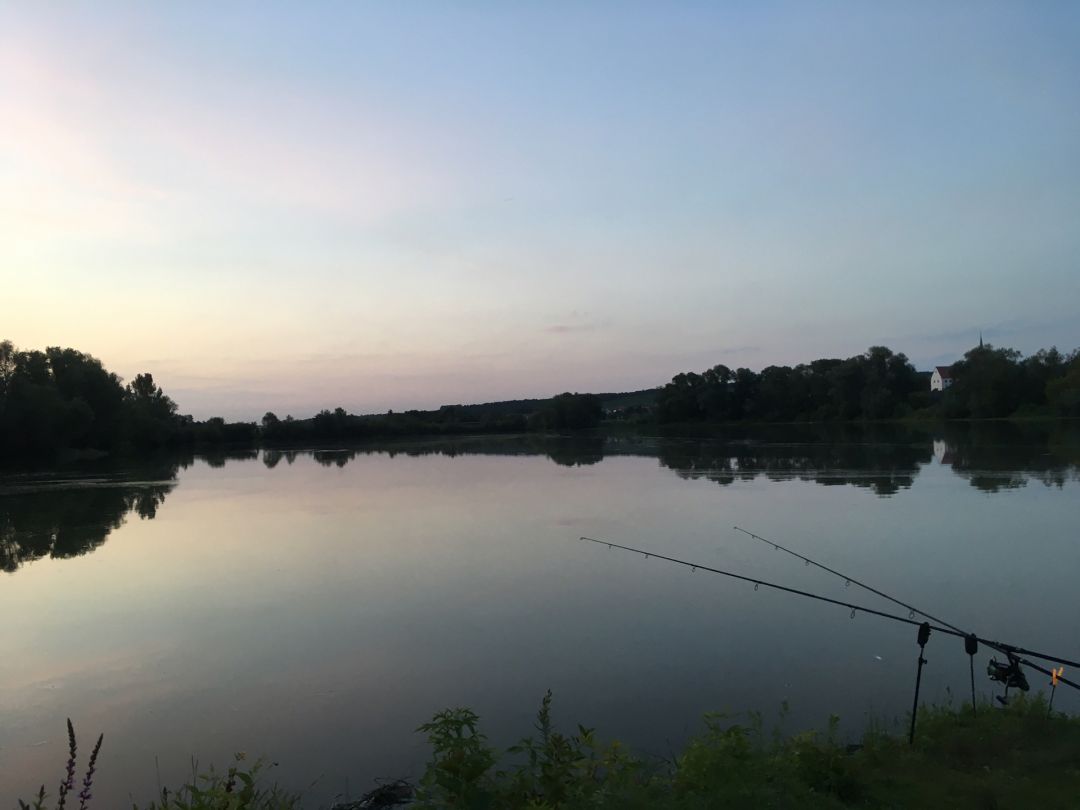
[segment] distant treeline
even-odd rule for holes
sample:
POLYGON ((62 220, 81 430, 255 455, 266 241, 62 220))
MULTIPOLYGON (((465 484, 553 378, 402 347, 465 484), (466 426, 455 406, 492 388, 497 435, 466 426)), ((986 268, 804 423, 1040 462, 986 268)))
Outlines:
POLYGON ((566 430, 592 428, 599 424, 605 412, 599 396, 591 394, 564 393, 547 400, 523 400, 477 405, 460 405, 444 406, 435 412, 414 410, 374 415, 353 415, 339 407, 332 411, 323 410, 310 419, 301 420, 288 416, 282 419, 272 412, 265 413, 259 425, 262 440, 272 443, 304 443, 331 440, 358 440, 389 437, 459 435, 466 433, 513 433, 534 430, 566 430))
POLYGON ((679 374, 659 391, 656 398, 656 420, 661 423, 691 422, 876 420, 912 417, 941 418, 988 418, 1018 416, 1080 416, 1080 349, 1065 356, 1053 347, 1023 359, 1018 351, 979 345, 951 367, 953 384, 943 392, 930 392, 930 374, 917 371, 904 354, 879 346, 847 359, 821 359, 795 366, 770 366, 758 372, 719 365, 704 372, 679 374))
POLYGON ((447 436, 589 429, 608 419, 643 424, 882 420, 911 417, 942 418, 983 418, 1021 415, 1080 416, 1080 351, 1063 355, 1055 349, 1043 350, 1025 359, 1015 350, 978 346, 952 367, 953 386, 941 394, 929 392, 929 374, 916 371, 906 357, 881 346, 849 359, 822 359, 793 367, 771 366, 759 372, 718 365, 702 373, 679 374, 663 388, 618 394, 564 393, 549 399, 516 400, 472 405, 447 405, 437 410, 365 415, 350 414, 341 407, 302 420, 267 412, 259 422, 227 422, 218 416, 201 422, 179 413, 176 404, 146 372, 126 384, 94 357, 69 348, 49 347, 45 351, 19 350, 8 340, 0 343, 0 461, 66 450, 154 449, 163 447, 293 445, 417 436, 447 436))
POLYGON ((125 386, 116 374, 108 372, 96 358, 73 349, 51 347, 42 352, 17 350, 9 340, 0 344, 0 451, 7 457, 67 448, 93 448, 105 450, 125 445, 140 447, 158 446, 193 438, 201 428, 188 417, 178 416, 176 404, 155 383, 151 374, 140 374, 125 386))
POLYGON ((179 413, 176 403, 157 385, 150 373, 139 374, 126 386, 119 376, 106 370, 98 359, 70 348, 49 347, 45 351, 19 350, 9 341, 0 342, 0 461, 66 450, 146 450, 155 448, 224 445, 254 446, 262 442, 296 444, 423 435, 452 435, 594 428, 605 413, 598 395, 565 393, 546 400, 524 400, 484 405, 446 406, 436 411, 415 411, 357 416, 342 409, 325 410, 308 419, 280 418, 269 412, 258 422, 227 422, 218 416, 200 422, 179 413))

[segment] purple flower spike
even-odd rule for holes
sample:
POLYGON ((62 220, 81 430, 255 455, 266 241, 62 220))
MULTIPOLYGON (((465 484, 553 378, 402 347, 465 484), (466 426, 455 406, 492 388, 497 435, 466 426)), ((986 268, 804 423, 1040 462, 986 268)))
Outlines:
POLYGON ((69 717, 67 723, 69 742, 69 758, 67 762, 65 780, 60 784, 57 809, 64 810, 67 794, 74 789, 77 745, 73 725, 69 717))
POLYGON ((79 795, 80 803, 79 810, 87 810, 88 804, 92 796, 91 791, 93 776, 96 770, 96 762, 103 740, 103 733, 99 737, 93 749, 89 760, 87 773, 83 781, 83 788, 79 795))

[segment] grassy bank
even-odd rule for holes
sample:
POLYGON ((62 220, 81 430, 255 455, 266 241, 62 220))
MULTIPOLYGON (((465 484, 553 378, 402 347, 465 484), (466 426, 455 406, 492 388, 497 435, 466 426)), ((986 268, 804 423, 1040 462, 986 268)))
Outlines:
POLYGON ((1080 806, 1080 719, 1048 714, 1046 702, 1039 697, 999 709, 986 705, 974 717, 970 709, 928 708, 920 711, 916 744, 870 728, 857 746, 844 744, 831 731, 786 737, 765 731, 759 715, 742 722, 719 715, 706 716, 703 731, 669 762, 646 761, 627 752, 617 743, 599 745, 592 731, 581 728, 573 735, 562 735, 550 729, 547 701, 539 712, 536 734, 499 762, 478 733, 474 716, 463 710, 444 712, 424 728, 435 752, 421 785, 421 795, 430 807, 589 808, 1011 808, 1080 806))
MULTIPOLYGON (((921 709, 915 745, 871 727, 856 746, 837 739, 833 729, 788 736, 766 729, 759 715, 740 718, 707 714, 703 730, 669 760, 646 759, 630 752, 617 742, 600 742, 593 730, 580 727, 568 735, 551 727, 549 695, 543 700, 532 735, 503 753, 491 747, 482 732, 478 717, 468 709, 447 709, 419 729, 430 742, 432 755, 416 791, 416 807, 486 809, 633 808, 952 808, 1080 808, 1080 718, 1048 713, 1044 697, 1016 700, 1006 709, 984 704, 974 716, 969 705, 959 710, 941 707, 921 709)), ((266 771, 239 758, 233 768, 208 773, 144 806, 144 810, 295 810, 307 806, 302 798, 266 784, 266 771)), ((57 801, 46 796, 24 807, 54 808, 57 801)), ((349 807, 385 807, 389 804, 354 804, 349 807)))

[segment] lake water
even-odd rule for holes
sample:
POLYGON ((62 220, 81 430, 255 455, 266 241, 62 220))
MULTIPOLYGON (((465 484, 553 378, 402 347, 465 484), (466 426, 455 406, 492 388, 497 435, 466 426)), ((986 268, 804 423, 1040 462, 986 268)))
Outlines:
MULTIPOLYGON (((444 706, 471 706, 494 743, 505 747, 526 734, 545 689, 553 689, 555 719, 569 729, 580 721, 645 753, 666 756, 700 726, 702 712, 762 710, 770 723, 785 699, 792 707, 784 729, 821 728, 833 712, 852 735, 873 719, 901 722, 911 703, 917 654, 915 628, 698 571, 582 542, 585 534, 907 615, 896 607, 731 529, 736 524, 814 557, 962 627, 1074 659, 1080 657, 1080 497, 1078 427, 998 425, 935 430, 778 429, 715 440, 482 438, 345 451, 272 452, 79 466, 0 479, 0 723, 0 795, 9 806, 45 780, 54 791, 66 758, 65 717, 73 718, 85 752, 98 732, 105 733, 96 794, 105 806, 152 797, 159 781, 174 785, 189 771, 191 758, 226 766, 236 750, 272 757, 279 782, 306 791, 313 805, 369 789, 374 778, 419 777, 428 749, 415 728, 444 706)), ((963 700, 970 692, 962 641, 936 634, 927 646, 922 695, 927 701, 963 700)), ((977 689, 985 696, 998 692, 985 676, 988 649, 976 656, 977 689)), ((1060 688, 1054 706, 1080 712, 1078 693, 1060 688)), ((1047 679, 1029 672, 1034 688, 1047 679)))

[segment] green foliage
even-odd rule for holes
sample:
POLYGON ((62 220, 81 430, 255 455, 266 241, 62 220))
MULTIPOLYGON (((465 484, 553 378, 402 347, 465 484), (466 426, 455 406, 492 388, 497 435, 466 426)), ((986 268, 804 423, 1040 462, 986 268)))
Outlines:
MULTIPOLYGON (((954 384, 945 393, 943 397, 946 415, 952 417, 986 418, 1010 415, 1027 400, 1032 401, 1031 397, 1025 397, 1025 370, 1019 361, 1020 353, 1010 349, 998 349, 988 345, 977 347, 966 353, 964 359, 953 365, 954 384)), ((1044 395, 1045 384, 1037 391, 1040 398, 1044 395)))
POLYGON ((600 399, 594 395, 573 393, 566 392, 554 397, 530 417, 529 426, 535 429, 552 430, 596 428, 604 414, 600 399))
POLYGON ((780 422, 948 417, 961 419, 1018 416, 1080 416, 1080 350, 1065 356, 1052 347, 1022 360, 1018 352, 986 345, 971 350, 953 368, 954 384, 947 392, 929 393, 927 379, 902 355, 879 345, 848 359, 821 359, 792 367, 771 365, 760 372, 718 365, 703 372, 679 374, 658 390, 596 395, 566 392, 545 400, 517 400, 469 405, 448 405, 433 411, 356 415, 341 407, 323 410, 308 420, 266 412, 260 423, 228 422, 218 417, 199 422, 178 413, 177 405, 147 372, 139 374, 126 385, 92 356, 68 348, 50 347, 43 352, 18 350, 9 340, 0 344, 0 458, 17 459, 85 449, 105 451, 131 447, 140 449, 309 445, 421 436, 442 436, 593 429, 607 418, 613 427, 655 420, 673 430, 681 423, 780 422))
POLYGON ((1080 353, 1075 353, 1069 362, 1064 368, 1061 376, 1049 380, 1046 384, 1046 394, 1048 406, 1054 414, 1064 417, 1080 417, 1080 353))
POLYGON ((872 726, 857 746, 844 746, 837 737, 838 717, 830 717, 826 734, 807 732, 786 738, 777 728, 768 740, 760 714, 751 714, 747 723, 734 723, 724 714, 706 714, 703 732, 691 739, 672 762, 652 762, 629 754, 616 742, 601 746, 592 730, 579 726, 576 735, 563 735, 552 727, 550 691, 543 699, 535 727, 537 734, 508 749, 509 764, 502 768, 478 729, 478 717, 464 708, 442 712, 420 729, 427 732, 435 753, 422 780, 421 807, 551 810, 562 808, 636 808, 693 810, 697 808, 916 808, 1055 807, 1080 794, 1080 719, 1057 715, 1048 718, 1045 698, 1015 699, 1006 710, 983 705, 975 718, 969 706, 957 711, 949 707, 921 708, 915 747, 872 726))
POLYGON ((433 751, 433 757, 421 781, 419 797, 420 807, 455 807, 484 808, 493 806, 493 785, 489 771, 496 761, 494 749, 487 745, 485 736, 478 731, 478 716, 469 709, 459 708, 445 710, 435 715, 432 721, 421 726, 418 730, 426 734, 433 751))
POLYGON ((1064 356, 1055 347, 1039 351, 1023 360, 1018 352, 1011 349, 997 349, 988 344, 973 349, 965 354, 964 359, 953 366, 954 384, 942 396, 943 415, 953 418, 983 418, 1047 416, 1073 417, 1080 416, 1080 349, 1064 356))
POLYGON ((595 428, 603 416, 605 399, 617 404, 624 418, 633 408, 639 416, 653 396, 652 391, 600 395, 564 393, 547 400, 516 400, 487 404, 445 406, 436 411, 411 411, 373 415, 350 414, 342 407, 322 410, 310 419, 281 418, 268 411, 259 423, 229 423, 217 416, 201 423, 178 413, 178 407, 149 373, 138 374, 127 386, 96 359, 72 349, 50 347, 44 352, 18 350, 9 340, 0 343, 0 454, 9 458, 32 457, 79 449, 109 450, 132 447, 145 451, 168 447, 240 446, 310 444, 417 436, 440 436, 595 428))
MULTIPOLYGON (((1014 697, 1005 709, 984 702, 974 714, 970 705, 920 708, 915 746, 871 724, 858 745, 843 745, 838 736, 838 717, 830 716, 825 734, 806 732, 788 737, 777 728, 767 736, 761 714, 751 712, 741 724, 725 714, 706 714, 703 731, 688 741, 682 752, 669 761, 650 760, 628 753, 618 742, 598 743, 594 730, 579 726, 571 736, 558 732, 552 723, 550 690, 542 700, 532 735, 499 756, 479 729, 479 716, 465 708, 443 710, 417 730, 426 734, 433 752, 416 795, 416 807, 515 810, 699 810, 750 808, 834 810, 841 808, 1025 808, 1072 807, 1080 791, 1080 718, 1050 712, 1044 695, 1014 697)), ((191 781, 174 792, 167 790, 142 810, 300 810, 301 797, 262 782, 267 766, 262 760, 248 766, 242 753, 226 772, 193 770, 191 781)), ((20 810, 49 810, 48 795, 43 786, 31 803, 19 802, 20 810)), ((70 790, 76 748, 71 730, 70 760, 60 794, 70 790)), ((788 711, 784 703, 779 716, 782 723, 788 711)))
POLYGON ((585 429, 597 426, 605 413, 601 398, 595 395, 563 393, 548 400, 520 400, 480 405, 462 405, 444 406, 436 411, 411 411, 364 415, 350 414, 344 408, 324 409, 310 419, 280 418, 273 412, 266 412, 261 421, 259 437, 263 443, 272 445, 313 444, 424 436, 446 437, 463 435, 585 429))
POLYGON ((151 373, 137 374, 136 378, 126 387, 126 415, 129 440, 139 447, 155 447, 169 444, 180 430, 182 422, 176 418, 177 406, 154 381, 151 373))
POLYGON ((202 424, 177 413, 177 405, 155 382, 151 374, 139 374, 126 387, 115 373, 108 372, 96 358, 69 348, 51 347, 41 351, 19 351, 9 340, 0 342, 0 457, 13 458, 47 455, 75 449, 109 450, 131 446, 148 449, 203 443, 252 443, 257 437, 255 426, 242 423, 229 425, 219 418, 202 424))
POLYGON ((679 374, 657 394, 657 418, 661 423, 699 420, 726 421, 793 421, 827 419, 888 419, 904 415, 911 410, 911 400, 927 385, 903 354, 895 354, 886 347, 872 347, 865 353, 845 360, 821 359, 793 367, 771 366, 757 373, 743 367, 734 371, 723 365, 718 365, 700 374, 679 374))
POLYGON ((529 737, 507 750, 524 762, 509 772, 499 772, 501 806, 541 808, 595 806, 609 803, 617 797, 625 797, 629 789, 638 786, 642 769, 638 763, 626 755, 619 745, 600 746, 595 739, 595 730, 579 725, 576 734, 568 736, 553 730, 550 713, 552 696, 549 689, 543 698, 535 726, 539 738, 529 737))
MULTIPOLYGON (((281 789, 275 784, 267 786, 263 784, 263 775, 269 766, 261 759, 248 766, 245 754, 236 754, 235 764, 222 773, 212 767, 200 774, 195 763, 191 780, 176 791, 163 788, 159 797, 143 807, 143 810, 300 810, 300 796, 281 789)), ((65 774, 61 782, 55 808, 73 807, 76 799, 80 810, 88 810, 92 802, 91 788, 101 741, 100 737, 90 757, 87 774, 80 785, 75 782, 76 743, 73 728, 69 719, 69 757, 65 774), (76 795, 72 792, 80 787, 81 791, 76 795)), ((19 800, 19 810, 52 810, 47 802, 50 797, 43 785, 30 803, 19 800)), ((140 810, 136 803, 133 810, 140 810)))
POLYGON ((633 807, 637 801, 648 795, 648 775, 643 763, 627 754, 619 744, 598 745, 593 730, 578 725, 577 734, 565 735, 554 730, 551 720, 551 694, 549 690, 541 703, 535 727, 539 737, 528 737, 507 750, 516 763, 508 770, 493 770, 499 759, 478 729, 478 717, 468 709, 451 709, 439 713, 419 730, 427 734, 433 749, 433 756, 420 783, 419 806, 426 808, 528 808, 532 810, 579 807, 633 807))
POLYGON ((743 367, 734 371, 720 364, 702 373, 680 373, 657 392, 656 417, 663 424, 706 420, 721 422, 754 421, 882 420, 935 415, 950 418, 996 418, 1014 416, 1080 416, 1080 349, 1066 356, 1054 348, 1042 350, 1023 360, 1018 351, 979 345, 952 367, 954 383, 947 391, 930 394, 926 377, 915 370, 906 357, 882 346, 870 347, 865 353, 846 359, 821 359, 792 367, 770 366, 757 373, 743 367))
POLYGON ((18 800, 19 810, 47 810, 47 806, 46 802, 49 796, 46 792, 44 785, 42 785, 30 804, 28 804, 22 800, 18 800))
MULTIPOLYGON (((235 758, 236 763, 224 773, 216 772, 213 767, 202 773, 196 773, 190 782, 174 792, 164 789, 159 799, 145 806, 142 810, 298 810, 300 806, 300 796, 280 789, 275 783, 269 786, 262 785, 262 777, 268 766, 263 760, 259 760, 247 767, 245 754, 237 754, 235 758)), ((136 804, 133 810, 140 810, 136 804)))

